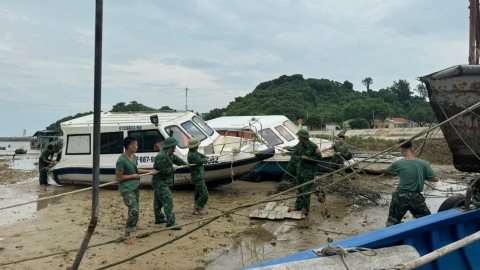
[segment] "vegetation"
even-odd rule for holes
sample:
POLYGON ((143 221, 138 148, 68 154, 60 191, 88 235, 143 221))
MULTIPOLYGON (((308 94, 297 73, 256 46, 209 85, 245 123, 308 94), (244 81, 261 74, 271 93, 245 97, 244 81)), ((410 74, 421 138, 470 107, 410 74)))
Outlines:
POLYGON ((363 128, 374 127, 373 119, 386 120, 386 118, 401 117, 414 121, 420 126, 424 126, 435 120, 431 107, 426 100, 426 87, 422 84, 418 85, 415 90, 421 96, 416 96, 410 87, 409 83, 405 80, 394 81, 392 86, 375 91, 370 88, 373 83, 372 77, 366 77, 361 83, 366 86, 367 91, 355 91, 352 83, 348 81, 342 83, 325 79, 306 79, 299 74, 289 76, 283 75, 276 79, 260 83, 252 92, 243 97, 237 97, 225 108, 217 108, 210 111, 207 116, 207 120, 216 118, 224 115, 228 116, 243 115, 274 115, 278 114, 287 116, 290 120, 295 120, 299 117, 305 116, 305 125, 315 129, 323 128, 326 123, 335 123, 341 127, 344 121, 354 119, 353 123, 356 128, 363 128))

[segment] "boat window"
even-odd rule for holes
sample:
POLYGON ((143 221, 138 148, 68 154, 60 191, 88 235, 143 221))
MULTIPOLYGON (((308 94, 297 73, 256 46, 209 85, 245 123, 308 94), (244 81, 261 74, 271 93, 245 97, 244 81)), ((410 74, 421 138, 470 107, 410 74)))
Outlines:
POLYGON ((67 135, 67 140, 66 155, 87 155, 91 154, 91 138, 90 134, 77 134, 73 135, 67 135))
POLYGON ((285 127, 289 130, 294 134, 295 134, 299 131, 299 127, 292 122, 293 121, 288 120, 283 123, 285 127))
POLYGON ((276 131, 284 138, 288 141, 291 141, 295 139, 295 137, 287 131, 285 127, 282 125, 278 125, 280 126, 275 127, 276 131))
POLYGON ((156 143, 163 142, 165 139, 157 129, 153 129, 151 130, 147 130, 129 131, 127 136, 131 136, 136 138, 138 143, 138 146, 137 153, 153 152, 157 152, 161 150, 156 147, 156 143))
POLYGON ((169 126, 165 128, 165 130, 168 135, 173 137, 179 142, 178 147, 180 148, 184 148, 188 145, 189 137, 177 126, 169 126))
POLYGON ((195 115, 192 119, 204 132, 210 136, 214 134, 214 130, 206 124, 203 120, 196 116, 195 115))
POLYGON ((269 128, 267 128, 262 130, 261 131, 261 135, 264 140, 271 146, 281 144, 283 143, 279 137, 269 128))
POLYGON ((123 132, 110 132, 108 133, 101 133, 101 141, 100 154, 119 154, 123 153, 123 132))
POLYGON ((196 125, 191 122, 193 121, 187 121, 181 124, 181 125, 191 136, 196 138, 201 141, 205 139, 206 137, 206 136, 196 125))

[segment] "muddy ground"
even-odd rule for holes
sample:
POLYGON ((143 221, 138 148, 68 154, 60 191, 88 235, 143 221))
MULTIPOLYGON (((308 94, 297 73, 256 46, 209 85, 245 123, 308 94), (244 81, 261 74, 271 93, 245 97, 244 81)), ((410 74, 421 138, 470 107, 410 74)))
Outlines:
MULTIPOLYGON (((327 194, 326 207, 332 211, 332 216, 327 219, 320 214, 324 207, 312 196, 311 212, 307 219, 296 221, 287 220, 279 221, 253 220, 247 216, 258 207, 252 207, 218 219, 195 232, 164 247, 110 269, 236 269, 324 244, 385 227, 384 223, 388 212, 389 194, 393 191, 398 180, 394 177, 381 177, 361 174, 349 182, 383 194, 377 205, 350 197, 346 198, 338 194, 327 194)), ((91 192, 84 192, 0 211, 0 264, 53 253, 78 248, 85 234, 90 217, 91 192)), ((26 172, 1 165, 0 207, 6 206, 79 189, 80 187, 54 186, 38 187, 38 172, 25 164, 34 163, 30 161, 19 161, 15 168, 23 168, 26 172)), ((82 261, 80 269, 94 269, 116 262, 164 243, 194 229, 198 224, 185 226, 181 231, 164 231, 137 240, 134 246, 128 246, 122 243, 114 243, 88 249, 82 261)), ((230 184, 210 190, 210 199, 205 210, 205 218, 212 217, 226 210, 266 198, 268 193, 275 189, 279 182, 269 181, 257 183, 236 181, 230 184)), ((125 205, 116 189, 101 189, 99 222, 90 243, 92 245, 116 239, 122 235, 127 214, 125 205)), ((1 267, 0 269, 64 269, 73 263, 76 252, 37 259, 1 267)), ((173 194, 177 223, 184 224, 201 218, 191 215, 193 204, 193 190, 174 190, 173 194)), ((164 225, 155 225, 152 207, 153 190, 142 188, 140 197, 141 203, 139 224, 147 227, 146 231, 136 232, 133 236, 162 229, 164 225)), ((443 186, 461 187, 462 179, 452 165, 433 166, 444 182, 436 185, 443 186)), ((433 197, 428 199, 431 210, 435 213, 446 194, 427 191, 433 197)), ((288 206, 293 205, 294 199, 282 201, 288 206)), ((406 220, 411 219, 408 213, 406 220)))

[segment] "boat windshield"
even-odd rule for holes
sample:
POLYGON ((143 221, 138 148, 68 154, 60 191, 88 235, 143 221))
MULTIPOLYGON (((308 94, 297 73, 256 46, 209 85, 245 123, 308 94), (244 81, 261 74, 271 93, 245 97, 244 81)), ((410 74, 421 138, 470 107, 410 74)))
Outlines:
POLYGON ((299 130, 298 126, 293 123, 292 121, 288 120, 283 123, 285 127, 289 130, 294 134, 296 134, 299 130))
POLYGON ((180 148, 184 148, 188 145, 189 137, 177 126, 169 126, 165 128, 165 130, 168 135, 173 137, 179 142, 178 147, 180 148))
POLYGON ((295 137, 287 131, 287 129, 282 125, 278 125, 280 126, 275 127, 275 130, 284 138, 288 141, 291 141, 295 139, 295 137))
POLYGON ((187 121, 181 124, 181 125, 191 136, 196 138, 200 141, 204 140, 207 136, 191 121, 187 121))
POLYGON ((196 116, 195 115, 192 119, 194 123, 198 125, 204 132, 210 136, 214 134, 214 130, 207 125, 203 120, 196 116))
POLYGON ((284 142, 269 128, 266 128, 261 131, 261 135, 264 140, 271 146, 281 144, 284 142))

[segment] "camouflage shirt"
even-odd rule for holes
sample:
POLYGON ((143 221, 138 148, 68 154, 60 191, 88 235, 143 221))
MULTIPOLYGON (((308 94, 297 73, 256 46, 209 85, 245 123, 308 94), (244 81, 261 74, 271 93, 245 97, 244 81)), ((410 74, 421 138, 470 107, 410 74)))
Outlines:
POLYGON ((196 182, 205 178, 205 169, 203 165, 207 163, 208 157, 203 154, 198 152, 199 151, 192 151, 190 150, 188 154, 188 158, 187 159, 189 164, 194 165, 195 163, 195 166, 191 166, 190 168, 192 181, 196 182))
POLYGON ((318 161, 322 159, 322 156, 320 150, 316 144, 309 140, 307 144, 304 144, 300 142, 296 145, 293 150, 286 153, 287 155, 296 156, 299 160, 298 173, 307 173, 316 174, 318 170, 318 161), (310 158, 308 160, 300 158, 303 156, 310 158))
POLYGON ((153 175, 152 179, 152 183, 159 181, 165 181, 168 186, 173 186, 174 179, 174 175, 173 164, 178 165, 187 165, 187 163, 183 160, 174 154, 168 154, 166 149, 159 152, 155 159, 153 168, 159 172, 157 174, 153 175))

